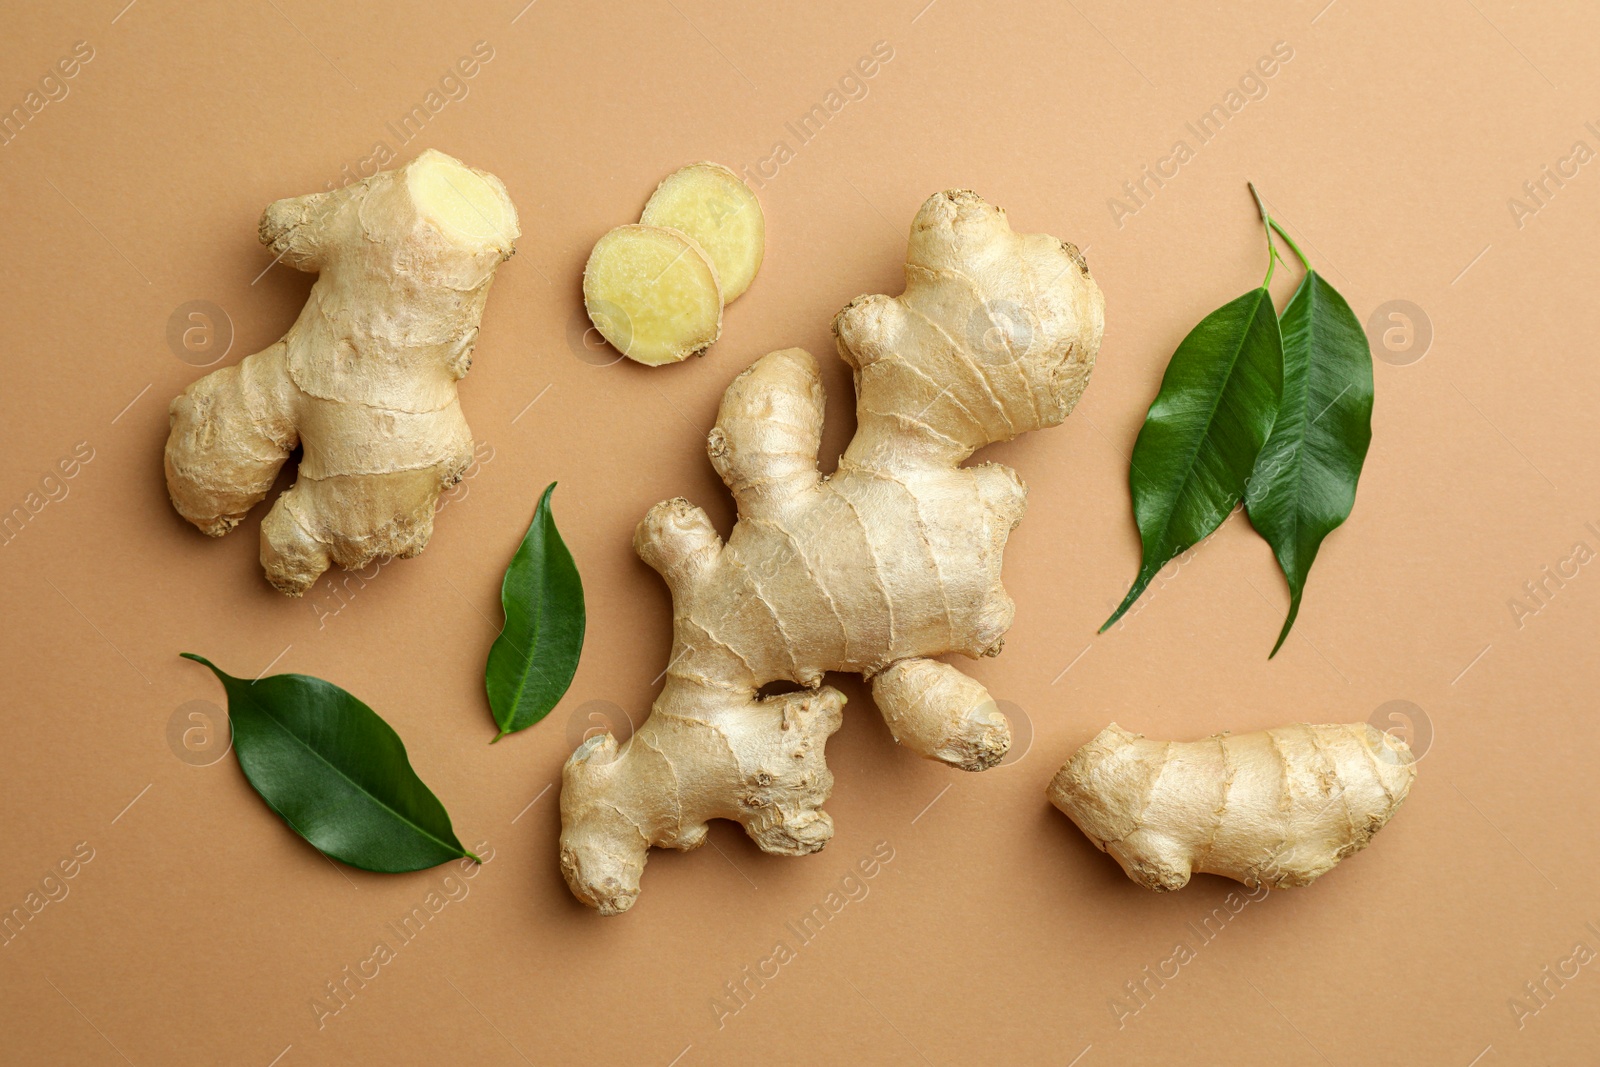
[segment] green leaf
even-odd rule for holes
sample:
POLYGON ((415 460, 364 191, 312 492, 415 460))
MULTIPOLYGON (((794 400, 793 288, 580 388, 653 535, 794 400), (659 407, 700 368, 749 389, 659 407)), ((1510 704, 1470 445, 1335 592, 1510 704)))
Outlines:
POLYGON ((1251 523, 1272 547, 1289 586, 1291 606, 1271 656, 1281 647, 1297 616, 1307 576, 1324 538, 1347 518, 1353 507, 1357 482, 1370 441, 1374 386, 1368 342, 1359 322, 1342 296, 1316 272, 1309 269, 1282 316, 1283 360, 1282 398, 1273 429, 1257 459, 1245 500, 1251 523))
POLYGON ((1282 343, 1269 291, 1263 285, 1209 314, 1185 337, 1170 360, 1160 388, 1134 446, 1129 473, 1133 507, 1142 542, 1142 563, 1132 586, 1101 632, 1116 622, 1137 599, 1155 575, 1170 560, 1213 531, 1243 497, 1254 462, 1271 429, 1282 388, 1282 343))
POLYGON ((561 538, 550 510, 550 500, 557 483, 550 483, 541 498, 532 521, 505 574, 501 590, 505 624, 490 651, 484 675, 488 698, 499 731, 494 740, 524 729, 543 719, 567 691, 575 674, 583 643, 586 619, 581 580, 572 557, 561 538))
POLYGON ((320 852, 353 866, 383 873, 418 871, 461 857, 478 859, 461 846, 443 805, 413 771, 400 738, 382 718, 348 692, 321 679, 297 674, 274 675, 253 682, 231 677, 197 654, 181 653, 213 670, 227 692, 234 750, 247 780, 275 812, 320 852))

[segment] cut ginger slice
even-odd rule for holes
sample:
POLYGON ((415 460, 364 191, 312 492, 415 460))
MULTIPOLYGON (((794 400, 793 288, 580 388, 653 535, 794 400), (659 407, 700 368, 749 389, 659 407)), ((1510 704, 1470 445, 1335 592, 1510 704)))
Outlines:
POLYGON ((585 305, 590 318, 605 340, 629 358, 650 367, 680 361, 707 348, 720 334, 723 297, 715 267, 694 240, 678 230, 658 226, 631 224, 611 229, 596 243, 585 268, 583 286, 585 305))
POLYGON ((730 303, 746 291, 758 272, 764 256, 765 226, 761 207, 753 191, 730 169, 717 163, 701 162, 683 167, 662 181, 646 205, 640 222, 647 225, 668 227, 685 233, 701 247, 716 269, 725 302, 730 303))

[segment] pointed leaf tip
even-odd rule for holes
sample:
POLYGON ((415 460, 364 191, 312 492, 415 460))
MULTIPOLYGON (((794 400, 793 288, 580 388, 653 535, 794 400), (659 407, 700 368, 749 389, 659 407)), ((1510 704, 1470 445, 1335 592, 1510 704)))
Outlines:
POLYGON ((582 584, 576 565, 557 528, 551 510, 551 499, 557 483, 553 482, 541 494, 533 519, 503 578, 501 595, 505 624, 490 651, 485 669, 485 686, 498 733, 494 740, 524 729, 543 719, 565 694, 575 674, 581 652, 586 623, 582 584))
POLYGON ((1273 659, 1282 647, 1292 627, 1299 608, 1299 598, 1295 597, 1288 614, 1283 624, 1277 639, 1268 656, 1269 660, 1273 659))
POLYGON ((1281 648, 1297 616, 1308 574, 1324 539, 1349 516, 1370 439, 1374 389, 1370 353, 1364 331, 1343 297, 1316 272, 1309 269, 1282 316, 1283 352, 1283 390, 1272 432, 1261 450, 1251 475, 1245 503, 1251 524, 1271 546, 1290 590, 1290 608, 1272 655, 1281 648))
POLYGON ((455 835, 448 812, 412 769, 402 740, 382 718, 346 690, 320 679, 300 674, 275 675, 251 681, 234 678, 196 654, 180 654, 212 669, 226 690, 234 751, 247 780, 265 802, 297 833, 325 855, 359 868, 387 873, 420 870, 469 855, 455 835))
POLYGON ((1173 354, 1133 449, 1129 477, 1134 512, 1142 543, 1141 566, 1126 598, 1100 632, 1117 621, 1167 562, 1214 531, 1244 496, 1258 452, 1270 433, 1282 389, 1282 340, 1269 291, 1260 286, 1211 312, 1187 334, 1173 354))

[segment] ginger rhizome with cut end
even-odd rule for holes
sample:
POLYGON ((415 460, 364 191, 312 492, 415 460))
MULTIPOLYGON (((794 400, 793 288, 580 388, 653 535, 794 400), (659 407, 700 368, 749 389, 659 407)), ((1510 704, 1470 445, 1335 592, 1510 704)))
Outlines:
POLYGON ((622 225, 601 236, 586 264, 583 281, 585 306, 592 323, 610 345, 635 361, 652 367, 679 361, 702 352, 720 337, 723 307, 745 292, 758 272, 764 255, 765 223, 757 197, 729 167, 703 161, 682 168, 662 181, 647 203, 639 224, 622 225))
POLYGON ((490 282, 519 235, 517 214, 500 180, 431 149, 404 166, 341 189, 275 202, 261 216, 259 238, 283 263, 319 274, 305 306, 285 337, 267 349, 198 380, 172 402, 165 465, 169 493, 178 512, 211 537, 227 533, 266 495, 292 448, 303 446, 296 482, 278 498, 261 526, 261 559, 269 582, 288 595, 299 596, 333 563, 359 569, 377 558, 421 553, 430 536, 439 493, 459 480, 472 461, 474 444, 459 403, 456 384, 468 371, 490 282))
POLYGON ((1280 889, 1306 885, 1370 842, 1403 802, 1415 777, 1414 759, 1406 743, 1367 724, 1295 725, 1240 735, 1222 734, 1197 742, 1156 742, 1112 724, 1074 754, 1048 787, 1048 797, 1102 850, 1111 854, 1134 882, 1159 892, 1183 888, 1195 872, 1218 874, 1248 884, 1280 889))
POLYGON ((896 740, 919 755, 976 771, 996 764, 1009 745, 1009 727, 983 686, 934 656, 998 654, 1015 610, 1000 581, 1003 549, 1024 511, 1025 488, 1013 470, 996 464, 961 465, 976 449, 1064 421, 1088 382, 1103 328, 1103 299, 1078 249, 1051 236, 1014 234, 1002 212, 971 192, 952 190, 926 200, 911 227, 903 295, 859 297, 832 324, 839 354, 855 370, 858 430, 833 475, 817 469, 824 403, 816 362, 800 348, 771 353, 740 374, 726 391, 707 452, 738 504, 739 519, 725 544, 703 511, 680 498, 654 506, 635 532, 635 549, 666 580, 673 596, 674 636, 665 685, 648 719, 625 745, 607 733, 587 740, 569 759, 563 772, 561 866, 575 895, 609 915, 633 905, 650 846, 692 849, 705 841, 709 818, 734 819, 765 851, 794 855, 816 852, 832 837, 832 822, 821 809, 832 788, 823 745, 841 723, 842 694, 822 683, 826 670, 863 674, 896 740), (758 689, 783 680, 806 689, 760 699, 758 689))

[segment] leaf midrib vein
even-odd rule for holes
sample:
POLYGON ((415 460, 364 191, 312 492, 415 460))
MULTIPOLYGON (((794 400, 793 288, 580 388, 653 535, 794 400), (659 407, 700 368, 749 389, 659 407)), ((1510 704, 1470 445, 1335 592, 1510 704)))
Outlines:
POLYGON ((1222 388, 1218 390, 1207 415, 1204 432, 1199 435, 1194 446, 1190 451, 1183 470, 1183 476, 1173 496, 1174 506, 1168 513, 1160 530, 1158 544, 1166 540, 1177 512, 1176 502, 1191 483, 1196 460, 1213 424, 1222 396, 1233 379, 1238 360, 1258 314, 1263 290, 1256 290, 1257 299, 1251 310, 1249 320, 1229 361, 1227 374, 1224 379, 1222 388))
MULTIPOLYGON (((269 707, 261 701, 251 699, 247 702, 261 711, 265 718, 306 751, 348 783, 362 795, 368 797, 382 809, 392 814, 396 820, 412 828, 426 838, 459 855, 466 855, 459 845, 453 846, 438 837, 397 810, 352 778, 320 752, 303 739, 272 713, 269 707)), ((408 759, 407 766, 415 776, 414 768, 410 768, 408 759)))
MULTIPOLYGON (((528 651, 521 656, 523 667, 518 673, 515 689, 506 722, 497 722, 503 734, 509 732, 516 721, 531 671, 537 671, 543 678, 543 673, 533 661, 538 651, 543 629, 539 612, 531 609, 528 612, 528 624, 531 634, 528 651)), ((531 544, 525 539, 523 547, 529 547, 528 560, 530 568, 531 585, 536 586, 535 595, 544 589, 543 574, 533 570, 534 562, 531 544)), ((495 643, 497 649, 503 641, 510 647, 504 626, 495 643)), ((508 603, 503 596, 502 601, 503 611, 509 620, 512 603, 508 603)), ((538 599, 542 605, 544 598, 539 595, 538 599)), ((541 543, 543 540, 543 531, 541 530, 541 543)), ((517 566, 514 559, 513 567, 517 566)), ((518 651, 513 647, 512 652, 518 651)))

